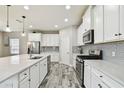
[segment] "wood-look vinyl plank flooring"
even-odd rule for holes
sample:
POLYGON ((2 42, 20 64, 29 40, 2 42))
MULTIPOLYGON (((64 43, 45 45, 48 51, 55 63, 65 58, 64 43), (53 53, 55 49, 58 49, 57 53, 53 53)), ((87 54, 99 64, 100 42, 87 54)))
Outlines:
POLYGON ((73 68, 69 66, 62 64, 61 64, 58 62, 54 62, 52 63, 51 64, 51 69, 49 73, 45 78, 42 83, 41 82, 40 88, 81 88, 81 87, 77 79, 76 74, 73 68))

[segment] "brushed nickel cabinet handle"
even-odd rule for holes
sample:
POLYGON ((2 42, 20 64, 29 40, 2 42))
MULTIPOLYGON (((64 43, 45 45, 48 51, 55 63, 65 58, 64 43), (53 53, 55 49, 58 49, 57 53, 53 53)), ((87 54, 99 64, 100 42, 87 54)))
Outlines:
POLYGON ((99 76, 102 78, 104 76, 99 76))

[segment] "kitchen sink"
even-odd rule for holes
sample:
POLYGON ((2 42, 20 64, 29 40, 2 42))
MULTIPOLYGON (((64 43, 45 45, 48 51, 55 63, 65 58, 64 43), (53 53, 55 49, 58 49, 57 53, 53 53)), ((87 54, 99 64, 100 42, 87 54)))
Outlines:
POLYGON ((43 57, 44 56, 34 56, 29 59, 39 59, 43 57))

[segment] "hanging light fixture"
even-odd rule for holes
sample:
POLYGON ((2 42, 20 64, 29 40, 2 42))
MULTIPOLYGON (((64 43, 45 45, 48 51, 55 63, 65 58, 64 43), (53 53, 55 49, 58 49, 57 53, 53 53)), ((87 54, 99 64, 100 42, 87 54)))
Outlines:
POLYGON ((6 32, 11 32, 9 25, 9 7, 12 5, 7 5, 7 23, 6 28, 6 32))
POLYGON ((27 17, 23 16, 22 15, 23 21, 23 30, 21 35, 24 36, 26 35, 24 29, 25 31, 25 18, 27 17))

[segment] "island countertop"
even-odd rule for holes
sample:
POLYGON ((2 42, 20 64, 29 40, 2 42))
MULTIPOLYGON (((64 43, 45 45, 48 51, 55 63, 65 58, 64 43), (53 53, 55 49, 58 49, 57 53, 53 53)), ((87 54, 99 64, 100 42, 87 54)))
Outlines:
POLYGON ((18 73, 29 67, 30 67, 38 62, 42 60, 48 56, 50 55, 46 54, 34 54, 38 56, 42 56, 42 58, 38 59, 30 59, 28 54, 22 54, 24 55, 19 55, 4 57, 0 58, 0 82, 1 82, 18 73))

